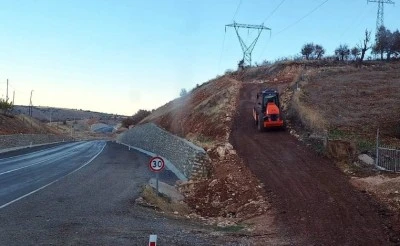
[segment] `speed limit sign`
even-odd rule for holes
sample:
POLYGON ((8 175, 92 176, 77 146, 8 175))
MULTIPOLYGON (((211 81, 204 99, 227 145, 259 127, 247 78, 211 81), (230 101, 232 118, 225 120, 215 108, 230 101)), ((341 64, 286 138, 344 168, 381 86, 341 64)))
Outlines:
POLYGON ((164 160, 160 157, 154 157, 150 160, 149 165, 150 169, 155 172, 159 172, 163 170, 165 166, 165 164, 164 160))

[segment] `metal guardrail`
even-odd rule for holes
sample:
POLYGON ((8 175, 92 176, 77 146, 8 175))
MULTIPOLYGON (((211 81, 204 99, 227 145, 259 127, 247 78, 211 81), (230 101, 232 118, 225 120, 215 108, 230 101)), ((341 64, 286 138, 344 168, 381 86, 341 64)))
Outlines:
POLYGON ((400 150, 393 147, 387 146, 380 146, 379 141, 379 129, 377 130, 376 151, 376 162, 375 164, 377 168, 387 171, 396 172, 400 172, 400 150))

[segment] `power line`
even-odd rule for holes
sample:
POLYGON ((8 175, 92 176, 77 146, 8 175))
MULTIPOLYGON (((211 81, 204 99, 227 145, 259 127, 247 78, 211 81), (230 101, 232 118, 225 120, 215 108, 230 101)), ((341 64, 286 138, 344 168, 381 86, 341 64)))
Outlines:
POLYGON ((266 17, 262 23, 264 23, 276 12, 279 8, 286 0, 282 0, 274 10, 266 17))
POLYGON ((350 24, 346 26, 344 30, 341 34, 339 38, 339 39, 343 39, 342 38, 349 30, 353 29, 353 30, 359 27, 364 21, 367 15, 369 15, 374 9, 372 6, 369 10, 367 6, 367 4, 363 10, 364 11, 360 11, 360 13, 357 18, 354 18, 352 22, 350 24))
MULTIPOLYGON (((275 34, 272 38, 278 35, 294 26, 309 16, 321 7, 330 0, 326 0, 320 4, 310 11, 305 15, 300 18, 293 23, 287 26, 280 31, 275 34)), ((266 44, 259 58, 260 59, 264 52, 267 46, 271 39, 269 39, 269 40, 266 44)))
POLYGON ((242 0, 240 0, 237 7, 233 17, 232 20, 233 21, 234 21, 240 7, 242 2, 242 0))
POLYGON ((330 0, 326 0, 320 4, 313 9, 305 15, 293 23, 289 25, 280 31, 276 34, 274 35, 279 35, 281 33, 294 26, 309 16, 321 7, 330 0))
MULTIPOLYGON (((226 31, 225 30, 224 35, 221 49, 220 56, 218 64, 218 69, 217 73, 219 71, 220 67, 220 66, 222 59, 224 48, 225 39, 226 35, 226 31)), ((239 2, 233 16, 232 20, 234 23, 234 20, 242 3, 242 0, 239 0, 239 2)))
POLYGON ((218 64, 218 71, 219 71, 222 59, 224 48, 225 39, 226 35, 226 32, 224 32, 224 35, 222 44, 220 56, 218 64))

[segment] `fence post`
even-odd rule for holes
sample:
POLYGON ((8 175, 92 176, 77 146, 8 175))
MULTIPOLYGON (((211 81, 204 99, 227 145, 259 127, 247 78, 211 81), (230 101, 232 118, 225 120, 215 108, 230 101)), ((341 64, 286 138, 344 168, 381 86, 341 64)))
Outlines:
POLYGON ((377 129, 376 144, 376 157, 375 164, 376 168, 378 167, 379 159, 379 128, 377 129))

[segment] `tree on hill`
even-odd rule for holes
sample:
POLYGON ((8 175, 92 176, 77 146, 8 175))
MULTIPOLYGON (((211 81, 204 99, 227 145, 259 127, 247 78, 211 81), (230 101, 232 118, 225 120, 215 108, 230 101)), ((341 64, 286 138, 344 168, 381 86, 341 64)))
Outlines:
POLYGON ((349 49, 347 44, 341 44, 337 49, 336 47, 335 54, 341 61, 347 60, 350 53, 350 49, 349 49))
POLYGON ((399 56, 400 56, 400 34, 399 30, 396 30, 396 31, 392 33, 392 44, 391 42, 392 47, 392 51, 394 55, 399 56))
POLYGON ((188 93, 186 89, 184 88, 182 88, 180 93, 180 97, 183 97, 187 95, 188 93))
POLYGON ((364 59, 366 51, 370 49, 372 47, 369 45, 371 34, 371 32, 366 29, 365 32, 365 37, 361 45, 357 45, 357 46, 361 52, 360 62, 362 62, 364 59))
POLYGON ((357 60, 359 55, 360 55, 360 51, 361 52, 359 48, 357 47, 353 47, 350 52, 351 52, 352 57, 353 55, 354 60, 357 60))
POLYGON ((395 56, 400 56, 400 34, 399 30, 392 32, 388 29, 386 29, 383 25, 378 31, 375 38, 375 43, 373 47, 372 48, 372 52, 373 54, 380 55, 380 59, 383 60, 384 58, 385 53, 386 55, 386 60, 390 60, 393 54, 395 56))
POLYGON ((325 53, 325 50, 322 45, 317 44, 316 46, 315 44, 314 51, 316 59, 318 59, 318 60, 322 58, 322 57, 325 53))
POLYGON ((376 34, 375 39, 375 43, 372 49, 372 53, 378 55, 380 55, 380 59, 383 60, 384 58, 384 53, 388 54, 387 55, 387 58, 389 61, 391 53, 392 34, 390 30, 386 29, 386 27, 382 26, 381 26, 376 34))
POLYGON ((308 60, 309 60, 315 49, 315 47, 313 43, 308 43, 304 45, 303 46, 301 50, 301 54, 308 60))
POLYGON ((131 117, 129 117, 123 120, 122 122, 122 126, 128 128, 132 125, 136 125, 142 120, 146 117, 151 114, 151 111, 147 110, 140 109, 140 110, 131 117))

